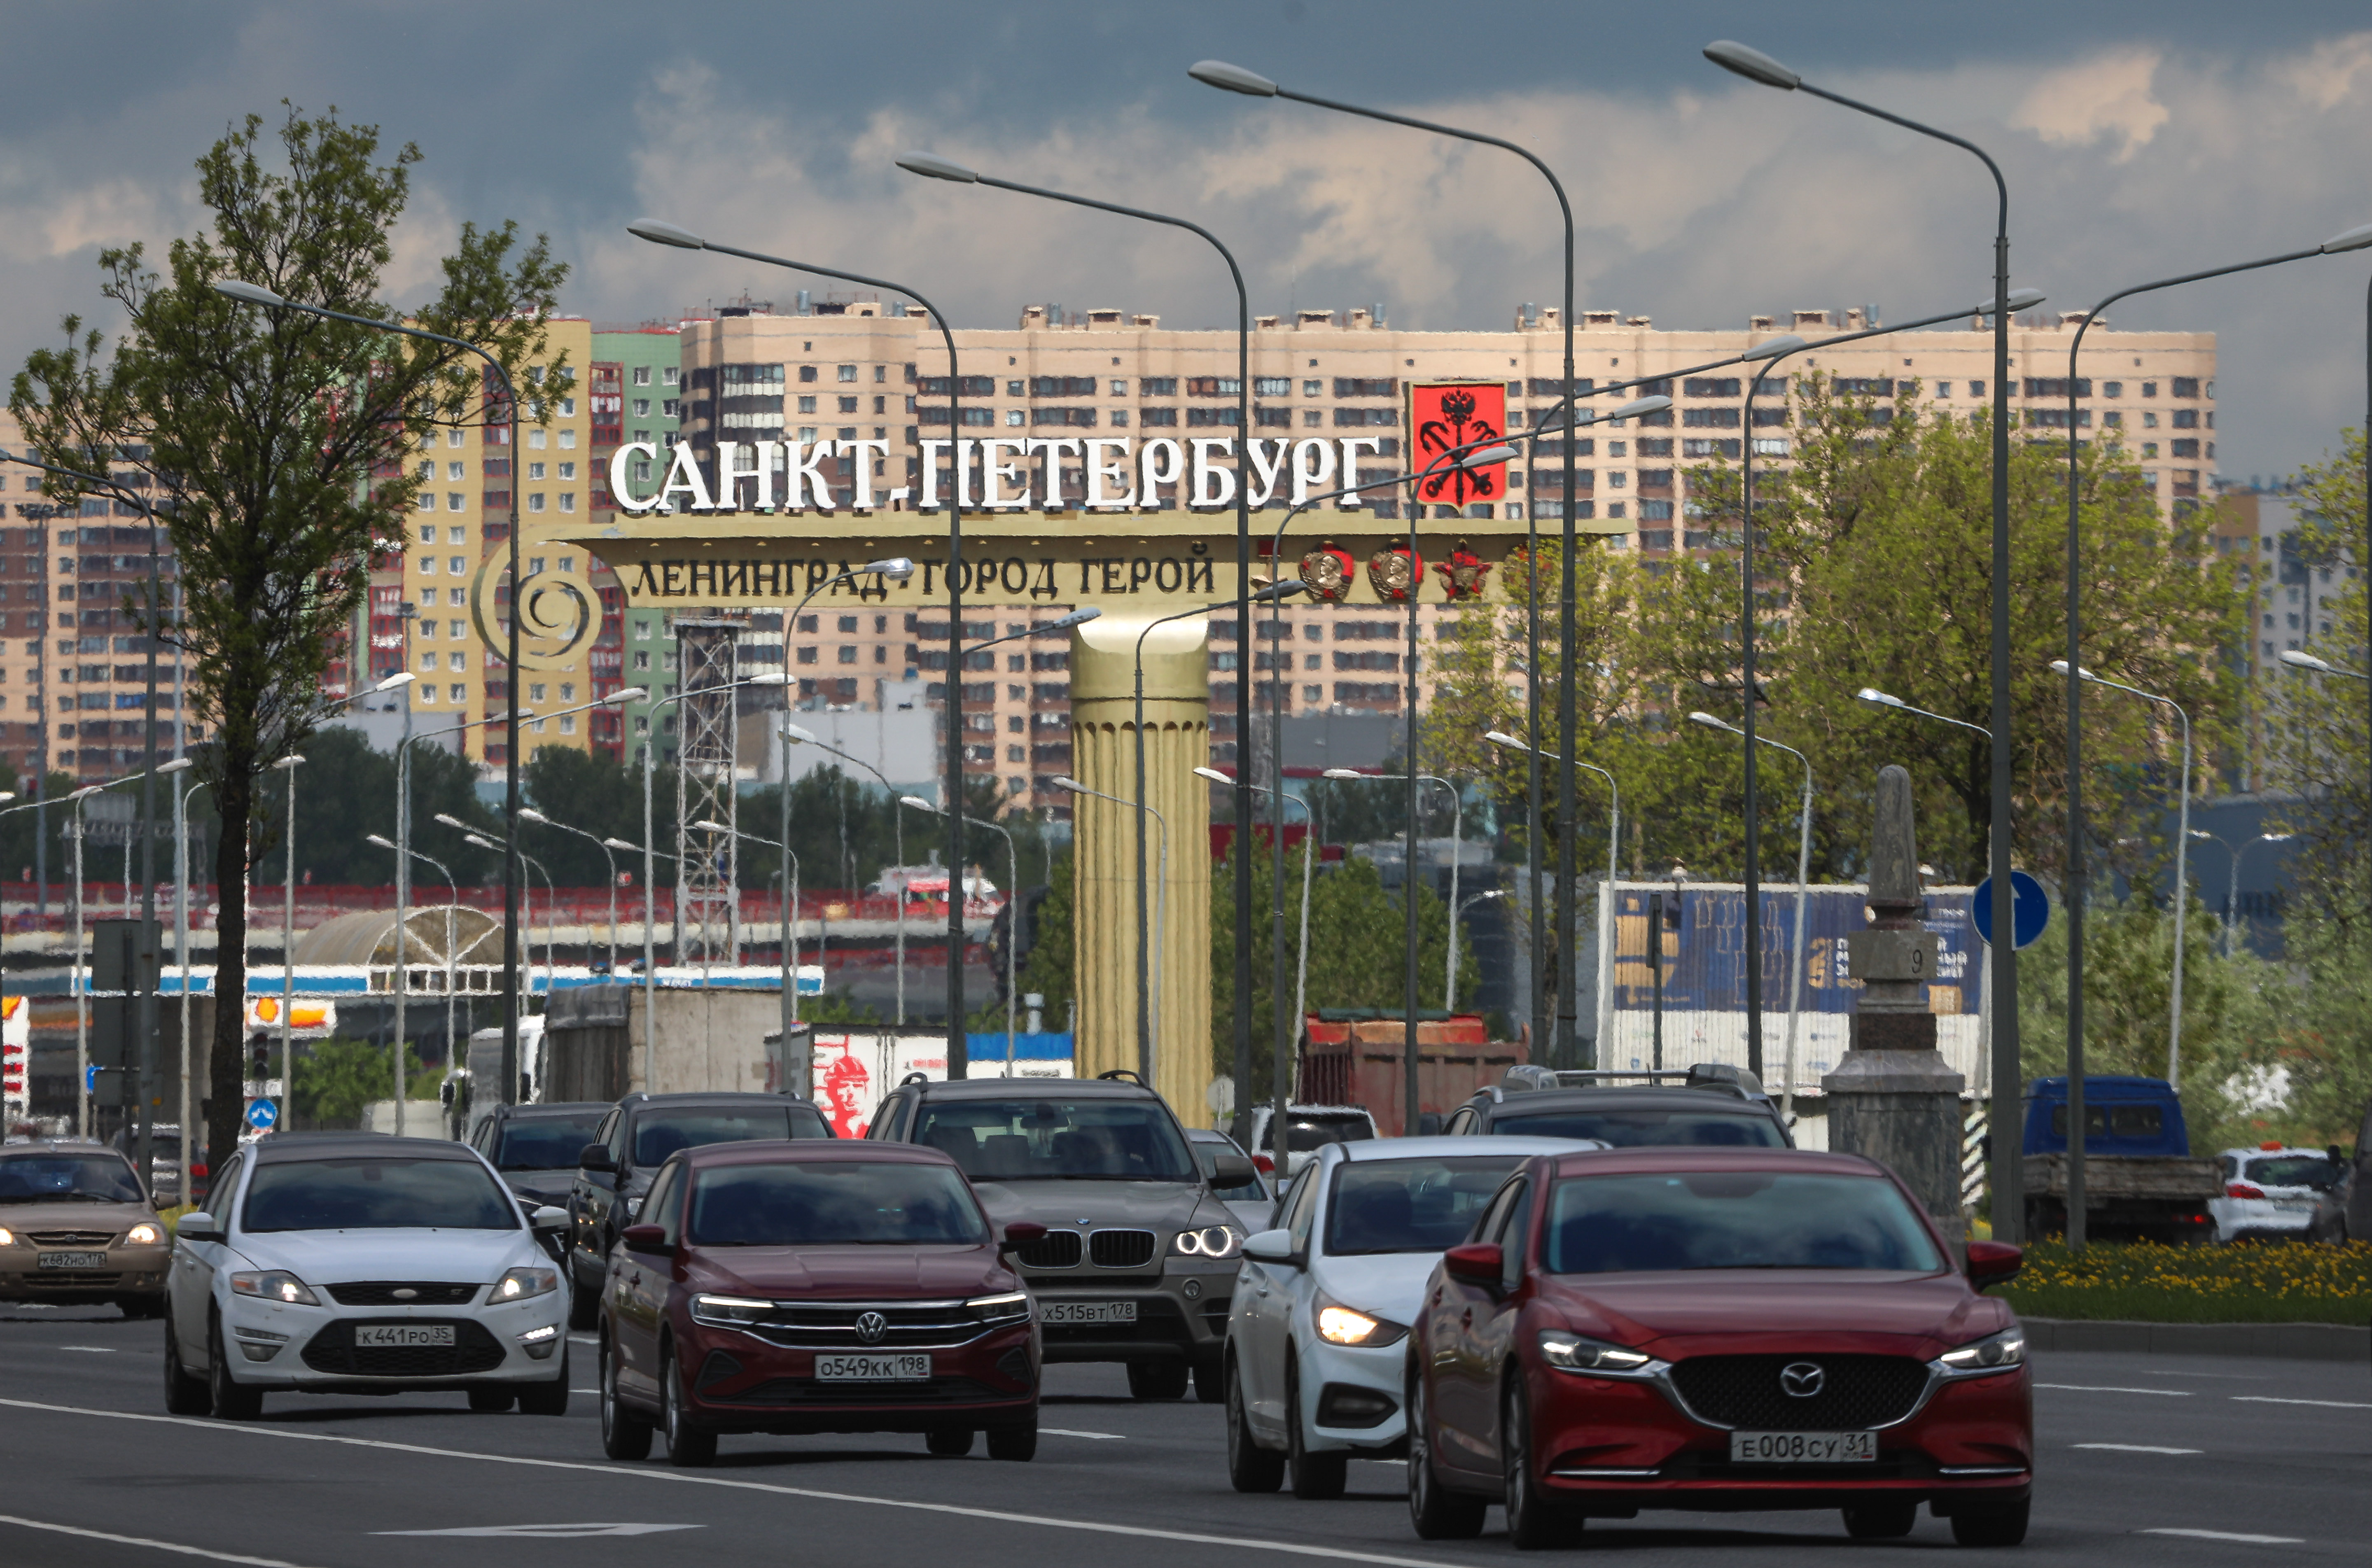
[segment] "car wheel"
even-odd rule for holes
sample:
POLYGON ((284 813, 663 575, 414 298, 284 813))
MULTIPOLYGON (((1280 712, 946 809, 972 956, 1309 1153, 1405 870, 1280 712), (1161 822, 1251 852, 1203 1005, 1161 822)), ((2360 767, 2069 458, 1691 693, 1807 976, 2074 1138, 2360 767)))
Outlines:
POLYGON ((672 1345, 662 1345, 661 1354, 668 1366, 662 1394, 662 1425, 666 1435, 669 1463, 680 1468, 704 1468, 714 1463, 717 1446, 717 1434, 694 1424, 684 1408, 680 1363, 672 1345))
POLYGON ((1917 1516, 1917 1501, 1884 1500, 1845 1507, 1843 1516, 1847 1534, 1855 1539, 1893 1539, 1910 1536, 1915 1525, 1917 1516))
POLYGON ((1584 1522, 1581 1517, 1541 1495, 1530 1461, 1531 1437, 1528 1395, 1518 1370, 1507 1389, 1501 1405, 1501 1442, 1504 1475, 1504 1504, 1510 1541, 1520 1550, 1536 1551, 1568 1545, 1584 1522))
POLYGON ((617 1394, 616 1357, 605 1342, 600 1352, 599 1413, 604 1456, 618 1462, 646 1459, 652 1446, 653 1425, 645 1417, 625 1406, 617 1394))
POLYGON ((1131 1398, 1141 1400, 1180 1399, 1187 1392, 1192 1372, 1184 1361, 1127 1363, 1127 1378, 1131 1398))
POLYGON ((477 1413, 501 1413, 509 1411, 516 1400, 515 1390, 508 1386, 479 1386, 467 1389, 468 1405, 471 1411, 477 1413))
POLYGON ((1976 1547, 2008 1547, 2022 1544, 2028 1531, 2030 1504, 2027 1499, 2015 1502, 1960 1507, 1951 1516, 1950 1522, 1955 1541, 1959 1545, 1976 1547))
POLYGON ((1429 1397, 1421 1370, 1412 1379, 1408 1409, 1407 1481, 1410 1514, 1416 1535, 1426 1540, 1472 1539, 1482 1532, 1488 1504, 1482 1497, 1451 1492, 1442 1486, 1434 1467, 1430 1444, 1429 1397))
POLYGON ((536 1416, 564 1416, 568 1411, 571 1375, 568 1351, 564 1340, 557 1359, 560 1365, 557 1376, 546 1383, 517 1386, 517 1407, 522 1414, 536 1416))
POLYGON ((992 1460, 1027 1462, 1034 1458, 1038 1437, 1038 1423, 1034 1411, 1026 1423, 1017 1423, 987 1429, 987 1455, 992 1460))
POLYGON ((230 1376, 229 1362, 218 1316, 210 1323, 209 1361, 209 1400, 213 1416, 224 1421, 247 1421, 258 1418, 262 1411, 263 1390, 238 1384, 230 1376))
POLYGON ((185 1368, 170 1318, 166 1324, 163 1363, 166 1410, 170 1415, 197 1416, 207 1414, 211 1407, 211 1396, 206 1379, 191 1374, 185 1368))
POLYGON ((1227 1466, 1231 1484, 1237 1492, 1250 1493, 1273 1493, 1281 1487, 1285 1472, 1285 1457, 1258 1446, 1249 1423, 1248 1402, 1242 1391, 1240 1369, 1231 1354, 1226 1363, 1227 1440, 1227 1466))
POLYGON ((572 1261, 570 1268, 571 1298, 568 1316, 568 1329, 577 1332, 592 1331, 597 1326, 601 1291, 598 1286, 588 1290, 576 1279, 572 1261))
POLYGON ((1227 1399, 1223 1353, 1215 1352, 1208 1355, 1198 1359, 1192 1365, 1192 1387, 1197 1400, 1203 1404, 1222 1403, 1227 1399))
POLYGON ((1288 1360, 1285 1393, 1287 1435, 1287 1465, 1291 1477, 1293 1496, 1304 1500, 1331 1500, 1342 1496, 1346 1485, 1348 1456, 1339 1452, 1309 1452, 1303 1425, 1296 1365, 1288 1360))
POLYGON ((934 1428, 925 1434, 927 1452, 936 1457, 959 1458, 968 1456, 974 1445, 975 1432, 969 1427, 934 1428))

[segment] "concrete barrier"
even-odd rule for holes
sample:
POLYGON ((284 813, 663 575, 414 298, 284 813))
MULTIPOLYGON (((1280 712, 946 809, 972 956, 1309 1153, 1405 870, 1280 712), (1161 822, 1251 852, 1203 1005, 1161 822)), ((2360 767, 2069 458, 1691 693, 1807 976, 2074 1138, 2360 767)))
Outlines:
POLYGON ((2070 1320, 2023 1318, 2030 1347, 2037 1352, 2097 1352, 2209 1356, 2260 1357, 2372 1364, 2372 1326, 2310 1323, 2168 1324, 2115 1320, 2070 1320))

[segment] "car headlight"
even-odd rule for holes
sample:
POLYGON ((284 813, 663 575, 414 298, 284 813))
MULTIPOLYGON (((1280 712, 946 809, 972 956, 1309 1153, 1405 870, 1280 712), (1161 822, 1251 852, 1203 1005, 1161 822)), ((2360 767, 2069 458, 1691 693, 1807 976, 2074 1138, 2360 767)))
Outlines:
POLYGON ((1558 1330, 1543 1330, 1537 1338, 1541 1357, 1552 1367, 1570 1372, 1584 1372, 1600 1375, 1632 1373, 1649 1365, 1656 1358, 1641 1352, 1558 1330))
POLYGON ((231 1273, 228 1280, 235 1294, 289 1304, 319 1306, 320 1301, 305 1283, 286 1271, 272 1271, 231 1273))
POLYGON ((1948 1376, 1980 1376, 2016 1368, 2025 1363, 2026 1342, 2022 1328, 2012 1328, 1948 1352, 1937 1357, 1935 1365, 1948 1376))
POLYGON ((143 1222, 133 1226, 124 1237, 124 1244, 134 1246, 153 1246, 161 1243, 164 1237, 160 1227, 153 1224, 143 1222))
POLYGON ((1181 1231, 1174 1237, 1174 1250, 1180 1255, 1223 1260, 1238 1256, 1246 1235, 1230 1225, 1217 1225, 1196 1230, 1181 1231))
POLYGON ((1319 1336, 1329 1343, 1344 1346, 1369 1348, 1395 1343, 1408 1333, 1407 1326, 1341 1304, 1320 1294, 1315 1303, 1315 1322, 1319 1336))
POLYGON ((15 1245, 17 1239, 13 1232, 6 1227, 0 1227, 0 1247, 11 1246, 15 1245))
POLYGON ((711 1327, 748 1328, 761 1321, 774 1308, 771 1300, 707 1294, 694 1295, 692 1305, 692 1315, 696 1322, 711 1327))
POLYGON ((992 1323, 1005 1323, 1027 1320, 1030 1314, 1030 1299, 1026 1292, 1013 1292, 969 1299, 966 1305, 983 1321, 992 1323))
POLYGON ((489 1304, 501 1304, 518 1301, 553 1292, 559 1287, 557 1271, 548 1268, 522 1266, 510 1269, 494 1283, 488 1299, 489 1304))

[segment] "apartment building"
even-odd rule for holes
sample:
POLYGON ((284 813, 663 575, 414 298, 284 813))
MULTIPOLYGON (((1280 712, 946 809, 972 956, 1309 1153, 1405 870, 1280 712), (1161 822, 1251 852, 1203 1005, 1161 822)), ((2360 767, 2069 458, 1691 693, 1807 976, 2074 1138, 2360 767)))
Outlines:
MULTIPOLYGON (((667 453, 678 440, 681 419, 680 324, 645 321, 635 325, 597 326, 592 338, 592 509, 615 511, 606 481, 609 459, 621 441, 648 443, 667 453)), ((679 691, 671 614, 653 608, 632 608, 614 578, 604 567, 597 574, 605 617, 603 639, 596 642, 596 695, 628 686, 644 687, 651 695, 617 711, 617 740, 597 739, 598 749, 622 761, 634 761, 657 727, 660 761, 672 761, 676 756, 677 708, 662 703, 679 691), (608 642, 612 617, 620 633, 614 645, 608 642), (613 667, 605 656, 614 653, 618 661, 613 667)))

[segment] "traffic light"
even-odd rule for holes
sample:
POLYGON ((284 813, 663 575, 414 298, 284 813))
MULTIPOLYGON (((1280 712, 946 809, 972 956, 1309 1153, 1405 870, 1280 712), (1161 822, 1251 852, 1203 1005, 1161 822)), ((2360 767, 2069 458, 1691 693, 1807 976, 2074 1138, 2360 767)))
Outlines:
POLYGON ((270 1041, 267 1036, 259 1034, 250 1040, 250 1063, 252 1078, 260 1083, 268 1078, 270 1063, 270 1041))

